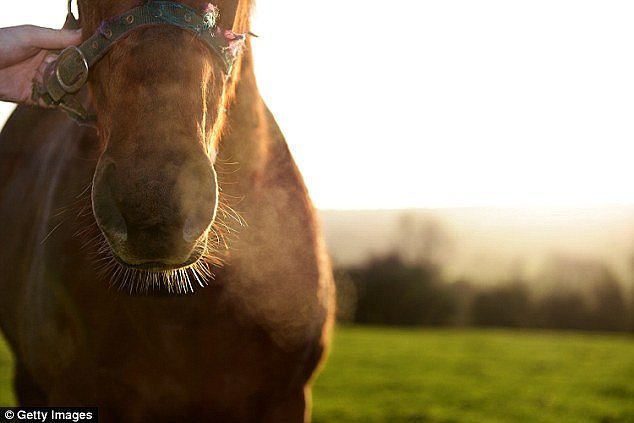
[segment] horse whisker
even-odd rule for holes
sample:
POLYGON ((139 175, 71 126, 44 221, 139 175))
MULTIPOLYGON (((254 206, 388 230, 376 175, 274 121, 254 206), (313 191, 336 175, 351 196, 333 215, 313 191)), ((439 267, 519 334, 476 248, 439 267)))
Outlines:
POLYGON ((50 230, 44 238, 40 241, 40 245, 43 245, 58 228, 63 224, 65 220, 62 220, 50 230))

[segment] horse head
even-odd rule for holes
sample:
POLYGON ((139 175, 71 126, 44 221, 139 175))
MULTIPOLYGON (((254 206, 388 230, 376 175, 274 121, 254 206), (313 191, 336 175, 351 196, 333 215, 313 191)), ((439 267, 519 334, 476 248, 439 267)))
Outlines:
MULTIPOLYGON (((167 275, 194 267, 205 254, 209 253, 208 240, 218 205, 218 183, 214 166, 226 109, 234 82, 221 61, 195 34, 171 25, 147 25, 134 30, 117 41, 91 71, 89 82, 96 113, 102 152, 95 171, 92 188, 92 203, 95 220, 107 244, 106 249, 126 274, 130 268, 145 275, 154 275, 154 283, 163 283, 156 275, 167 275)), ((83 30, 89 36, 110 19, 140 4, 132 1, 96 1, 82 0, 79 4, 83 30)), ((216 19, 218 34, 231 33, 222 28, 232 28, 239 1, 217 1, 213 4, 199 1, 176 2, 199 11, 201 16, 216 19)))
POLYGON ((79 0, 79 15, 85 41, 64 50, 35 83, 35 93, 49 105, 58 106, 80 121, 95 114, 97 131, 75 125, 58 112, 20 106, 0 133, 0 272, 0 324, 16 356, 15 395, 22 406, 68 404, 99 406, 100 421, 233 421, 300 422, 309 420, 312 376, 326 350, 334 314, 334 288, 328 260, 310 199, 282 133, 258 92, 250 51, 244 51, 234 63, 233 41, 242 39, 236 32, 248 33, 248 13, 252 0, 173 1, 163 0, 79 0), (106 283, 132 294, 155 295, 190 292, 194 284, 208 284, 214 270, 218 288, 175 299, 105 295, 106 283), (240 220, 225 204, 237 200, 249 226, 224 244, 221 233, 233 236, 232 219, 240 220), (223 260, 222 272, 211 266, 223 260), (80 91, 88 81, 89 92, 80 91))

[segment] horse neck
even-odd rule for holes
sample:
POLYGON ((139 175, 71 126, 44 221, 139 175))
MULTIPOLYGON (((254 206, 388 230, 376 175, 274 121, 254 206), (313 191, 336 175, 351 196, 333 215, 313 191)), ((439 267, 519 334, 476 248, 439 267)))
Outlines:
POLYGON ((228 161, 238 164, 242 177, 260 173, 264 171, 272 150, 283 138, 275 123, 271 118, 257 87, 250 48, 248 43, 238 66, 233 98, 229 106, 225 130, 220 142, 220 157, 228 161))

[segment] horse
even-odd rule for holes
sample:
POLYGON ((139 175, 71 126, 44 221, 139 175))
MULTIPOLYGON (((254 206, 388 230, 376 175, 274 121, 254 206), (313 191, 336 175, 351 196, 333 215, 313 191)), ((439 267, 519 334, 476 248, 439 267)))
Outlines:
MULTIPOLYGON (((310 420, 312 382, 328 350, 334 311, 334 288, 331 269, 312 203, 283 136, 257 89, 250 39, 229 68, 196 34, 173 25, 145 25, 125 34, 94 65, 78 98, 95 118, 94 125, 79 125, 58 110, 19 105, 0 132, 0 326, 15 356, 14 389, 22 406, 98 406, 100 421, 297 422, 310 420)), ((182 1, 169 3, 217 20, 217 34, 249 33, 251 0, 182 1)), ((115 0, 78 0, 79 21, 85 39, 98 32, 108 35, 104 25, 131 9, 155 1, 115 0)))

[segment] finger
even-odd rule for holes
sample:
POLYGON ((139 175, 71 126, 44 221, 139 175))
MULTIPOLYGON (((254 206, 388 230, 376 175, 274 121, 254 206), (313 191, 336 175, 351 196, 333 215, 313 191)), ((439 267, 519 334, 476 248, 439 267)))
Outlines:
POLYGON ((35 72, 35 78, 38 82, 42 83, 43 81, 43 76, 44 76, 46 72, 45 72, 51 63, 56 62, 54 61, 58 58, 57 57, 56 55, 46 53, 41 62, 38 66, 35 72))
POLYGON ((31 25, 25 25, 21 35, 26 42, 32 46, 44 49, 61 49, 71 45, 76 45, 80 43, 82 39, 81 30, 70 30, 64 29, 60 30, 47 28, 31 25))
POLYGON ((25 60, 7 68, 0 69, 0 100, 21 103, 34 104, 31 98, 34 80, 41 84, 43 80, 41 73, 45 70, 46 66, 55 56, 42 50, 40 53, 29 59, 25 60))

